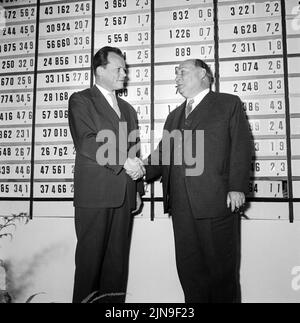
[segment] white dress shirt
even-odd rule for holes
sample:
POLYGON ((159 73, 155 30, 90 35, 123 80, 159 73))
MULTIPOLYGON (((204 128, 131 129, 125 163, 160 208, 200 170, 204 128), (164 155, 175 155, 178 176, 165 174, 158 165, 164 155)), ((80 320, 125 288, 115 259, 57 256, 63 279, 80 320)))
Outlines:
POLYGON ((111 94, 112 92, 115 96, 115 92, 113 91, 114 92, 109 91, 106 89, 97 84, 96 85, 97 87, 101 92, 105 98, 109 103, 111 106, 112 108, 113 106, 113 101, 111 97, 111 94))
POLYGON ((193 112, 196 107, 202 102, 205 97, 210 91, 210 89, 207 89, 201 92, 196 96, 193 98, 191 98, 187 99, 187 106, 189 103, 189 101, 194 100, 193 106, 192 109, 191 113, 192 112, 193 112))

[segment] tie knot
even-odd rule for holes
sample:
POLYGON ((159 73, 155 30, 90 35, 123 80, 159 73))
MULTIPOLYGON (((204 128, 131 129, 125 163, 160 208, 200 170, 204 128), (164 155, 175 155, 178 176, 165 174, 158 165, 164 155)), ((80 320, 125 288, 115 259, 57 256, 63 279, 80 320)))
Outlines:
POLYGON ((115 94, 111 92, 109 94, 111 98, 113 103, 113 107, 114 107, 118 106, 118 102, 115 94))
POLYGON ((113 92, 109 92, 109 96, 114 100, 116 100, 116 97, 114 93, 113 92))
POLYGON ((192 107, 195 101, 193 100, 195 99, 191 99, 190 101, 189 99, 188 106, 191 106, 192 107))

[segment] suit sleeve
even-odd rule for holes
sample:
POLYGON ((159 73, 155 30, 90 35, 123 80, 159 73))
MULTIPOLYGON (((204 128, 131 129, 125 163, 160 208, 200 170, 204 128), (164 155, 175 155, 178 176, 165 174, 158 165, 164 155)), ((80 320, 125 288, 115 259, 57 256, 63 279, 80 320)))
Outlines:
MULTIPOLYGON (((74 93, 71 97, 69 101, 69 124, 72 136, 76 150, 76 152, 89 159, 97 163, 96 157, 97 151, 101 145, 101 144, 96 141, 97 133, 92 117, 91 117, 87 108, 91 104, 88 100, 78 93, 74 93)), ((117 176, 122 170, 124 166, 118 165, 106 165, 105 167, 109 168, 117 176)))
POLYGON ((243 192, 246 193, 248 192, 249 181, 250 177, 250 170, 252 155, 253 144, 248 121, 244 112, 241 100, 237 99, 231 119, 230 124, 231 147, 230 158, 230 166, 229 187, 229 191, 243 192))
MULTIPOLYGON (((137 192, 141 195, 139 196, 144 196, 145 194, 144 182, 143 178, 137 181, 137 192)), ((137 147, 136 157, 140 158, 141 156, 141 143, 140 136, 139 134, 136 140, 136 144, 138 148, 137 147)), ((133 109, 134 110, 136 126, 136 129, 139 130, 139 127, 137 114, 135 110, 133 109)))
MULTIPOLYGON (((165 154, 170 154, 170 151, 163 151, 163 139, 162 139, 156 149, 151 154, 148 158, 147 160, 146 173, 146 181, 148 182, 152 182, 159 179, 163 174, 163 162, 164 158, 162 157, 166 157, 167 161, 169 156, 164 156, 162 155, 165 154)), ((172 118, 172 114, 171 113, 168 117, 164 126, 164 131, 166 131, 170 132, 170 122, 172 118)))
POLYGON ((147 162, 145 167, 146 169, 146 182, 154 182, 154 181, 159 179, 162 175, 163 166, 162 165, 162 141, 161 141, 154 152, 148 157, 147 162))

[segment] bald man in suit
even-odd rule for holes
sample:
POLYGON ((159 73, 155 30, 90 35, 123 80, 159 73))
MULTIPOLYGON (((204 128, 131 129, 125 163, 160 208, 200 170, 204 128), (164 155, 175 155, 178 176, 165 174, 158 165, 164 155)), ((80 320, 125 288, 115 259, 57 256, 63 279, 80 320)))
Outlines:
POLYGON ((164 129, 167 134, 177 131, 181 131, 183 139, 187 132, 192 135, 192 142, 191 151, 194 155, 200 147, 198 159, 203 165, 198 166, 199 172, 191 172, 191 167, 184 162, 180 165, 175 162, 175 151, 180 151, 184 155, 187 150, 183 147, 188 141, 179 143, 175 139, 170 145, 170 149, 164 149, 165 133, 159 147, 150 157, 146 164, 146 180, 150 182, 162 177, 165 214, 169 212, 172 217, 174 231, 177 267, 186 302, 191 303, 197 303, 240 302, 239 266, 240 262, 240 238, 239 233, 240 219, 238 211, 245 203, 245 195, 248 190, 249 175, 251 162, 252 146, 249 125, 246 118, 241 101, 238 97, 228 94, 214 93, 210 89, 214 79, 212 72, 206 63, 200 60, 189 60, 181 63, 176 72, 176 81, 179 93, 187 100, 167 117, 164 129), (204 140, 195 143, 196 133, 201 134, 203 130, 203 137, 198 136, 204 140), (163 160, 171 160, 170 164, 166 165, 163 160))

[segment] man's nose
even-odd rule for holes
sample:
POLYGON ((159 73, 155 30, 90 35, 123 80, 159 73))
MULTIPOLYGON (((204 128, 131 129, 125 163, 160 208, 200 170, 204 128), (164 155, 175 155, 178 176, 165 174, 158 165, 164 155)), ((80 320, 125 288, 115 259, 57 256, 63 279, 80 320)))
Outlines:
POLYGON ((175 80, 177 84, 181 79, 181 76, 180 75, 176 75, 175 80))
POLYGON ((120 71, 120 75, 123 77, 126 77, 127 75, 127 73, 125 69, 121 69, 120 71))

